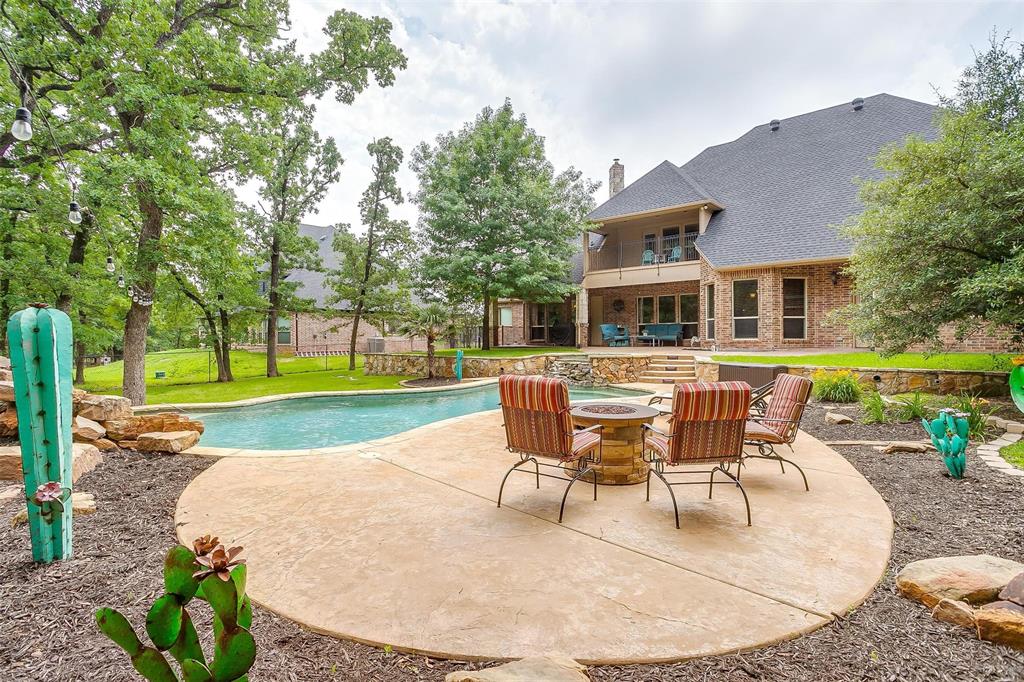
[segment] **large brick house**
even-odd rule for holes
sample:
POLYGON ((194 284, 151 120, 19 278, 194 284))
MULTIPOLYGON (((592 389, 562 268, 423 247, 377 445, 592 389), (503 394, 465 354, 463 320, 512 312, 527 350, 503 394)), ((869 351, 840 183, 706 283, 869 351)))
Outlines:
MULTIPOLYGON (((575 301, 566 303, 576 317, 576 345, 604 346, 599 326, 609 323, 626 327, 634 337, 650 323, 681 324, 684 339, 696 338, 703 348, 773 350, 781 349, 869 347, 871 341, 854 338, 847 328, 826 322, 826 314, 852 301, 852 283, 843 271, 854 246, 839 234, 837 226, 862 210, 856 180, 881 177, 873 159, 883 147, 916 135, 929 139, 935 137, 935 106, 886 94, 878 95, 757 126, 736 140, 708 148, 681 166, 666 160, 629 185, 624 184, 624 168, 617 158, 609 171, 610 198, 587 216, 597 226, 584 235, 576 275, 580 290, 575 301)), ((527 331, 525 341, 539 342, 538 306, 526 302, 517 316, 514 310, 498 314, 527 331)), ((948 344, 956 350, 1003 350, 1005 342, 979 333, 963 344, 948 344)))

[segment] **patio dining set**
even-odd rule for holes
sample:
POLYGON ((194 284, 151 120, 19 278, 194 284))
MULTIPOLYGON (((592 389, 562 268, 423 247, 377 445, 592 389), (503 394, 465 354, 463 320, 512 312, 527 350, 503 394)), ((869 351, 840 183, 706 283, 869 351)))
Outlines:
POLYGON ((776 446, 792 447, 814 383, 805 377, 780 373, 772 383, 755 389, 743 381, 676 384, 673 393, 655 395, 646 406, 601 401, 570 405, 568 385, 563 379, 534 376, 502 375, 498 383, 508 451, 520 457, 504 475, 498 495, 498 508, 509 476, 516 471, 533 475, 539 490, 541 477, 569 480, 562 496, 558 519, 561 524, 567 497, 574 483, 582 479, 593 486, 593 501, 597 500, 598 484, 623 485, 646 483, 646 499, 650 501, 650 478, 655 476, 667 486, 673 505, 676 529, 680 527, 678 505, 673 487, 681 485, 707 485, 710 500, 716 485, 732 485, 739 488, 745 502, 747 526, 752 525, 750 503, 740 477, 749 459, 777 460, 784 474, 788 463, 800 473, 806 492, 810 489, 805 473, 797 464, 776 452, 776 446), (668 430, 660 429, 652 422, 661 414, 668 416, 668 430), (707 475, 707 479, 685 480, 676 477, 707 475))

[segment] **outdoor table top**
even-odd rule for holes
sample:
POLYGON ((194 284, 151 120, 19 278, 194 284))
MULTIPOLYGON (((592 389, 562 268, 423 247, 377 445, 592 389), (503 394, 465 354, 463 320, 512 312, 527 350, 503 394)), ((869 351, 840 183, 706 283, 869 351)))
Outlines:
POLYGON ((661 413, 654 407, 639 405, 632 405, 610 402, 592 402, 572 407, 571 416, 585 419, 616 420, 652 419, 661 413))

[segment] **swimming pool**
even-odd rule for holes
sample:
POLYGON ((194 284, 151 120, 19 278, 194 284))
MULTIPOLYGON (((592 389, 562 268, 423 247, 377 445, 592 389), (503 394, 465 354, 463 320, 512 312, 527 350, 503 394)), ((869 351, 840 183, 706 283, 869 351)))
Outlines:
MULTIPOLYGON (((326 447, 380 438, 443 419, 498 408, 498 391, 495 383, 477 388, 421 393, 404 393, 292 399, 244 407, 198 412, 188 415, 202 420, 206 428, 201 440, 203 446, 261 449, 300 449, 326 447)), ((612 388, 570 389, 572 401, 616 397, 636 397, 644 393, 612 388)))

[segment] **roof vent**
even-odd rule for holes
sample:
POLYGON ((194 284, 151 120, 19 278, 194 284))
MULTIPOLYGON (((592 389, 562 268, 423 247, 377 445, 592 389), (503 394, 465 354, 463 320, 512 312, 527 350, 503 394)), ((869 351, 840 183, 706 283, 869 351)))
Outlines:
POLYGON ((774 132, 778 130, 780 126, 780 121, 778 119, 774 119, 769 122, 770 129, 773 133, 774 132))
POLYGON ((864 99, 860 97, 856 97, 852 102, 852 106, 855 111, 859 111, 863 109, 864 105, 864 99))

